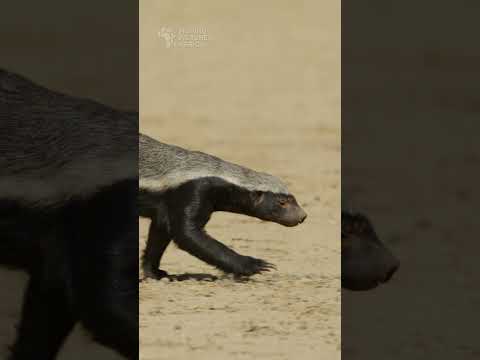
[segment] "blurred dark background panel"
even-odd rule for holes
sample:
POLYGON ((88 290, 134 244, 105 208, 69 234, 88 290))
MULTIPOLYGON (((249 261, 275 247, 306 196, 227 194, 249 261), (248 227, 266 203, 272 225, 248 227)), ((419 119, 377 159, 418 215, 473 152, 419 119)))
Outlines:
POLYGON ((8 70, 20 73, 46 86, 79 96, 89 97, 116 107, 134 109, 138 107, 138 3, 129 1, 92 1, 67 2, 58 0, 42 2, 35 2, 22 0, 3 2, 0 14, 0 66, 8 70))
MULTIPOLYGON (((138 110, 138 3, 133 1, 49 1, 35 2, 22 0, 2 2, 0 13, 0 67, 25 76, 46 87, 76 96, 85 97, 122 109, 138 110)), ((0 359, 7 357, 7 346, 13 342, 16 325, 19 319, 22 297, 27 277, 20 272, 8 271, 0 268, 0 282, 2 286, 0 293, 0 359)), ((69 360, 90 358, 106 360, 121 359, 119 355, 92 342, 79 328, 70 338, 59 358, 69 360)), ((48 331, 47 323, 44 331, 48 331)))
POLYGON ((479 33, 480 3, 473 1, 443 2, 423 1, 391 2, 374 0, 363 2, 346 0, 342 2, 342 201, 366 213, 376 226, 379 235, 400 259, 401 265, 391 282, 367 293, 342 291, 342 356, 343 360, 406 359, 480 359, 480 345, 477 334, 480 300, 478 254, 480 250, 478 214, 480 207, 479 173, 480 157, 480 50, 479 33))

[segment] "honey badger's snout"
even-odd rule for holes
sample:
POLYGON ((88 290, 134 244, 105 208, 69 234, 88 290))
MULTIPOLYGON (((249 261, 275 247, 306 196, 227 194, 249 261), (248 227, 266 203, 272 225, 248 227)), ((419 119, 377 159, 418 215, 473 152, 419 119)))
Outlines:
POLYGON ((307 213, 295 202, 295 204, 288 204, 285 208, 285 213, 282 220, 282 224, 286 226, 295 226, 300 224, 304 222, 307 217, 307 213))
POLYGON ((379 240, 370 222, 365 216, 358 214, 351 214, 346 212, 342 212, 342 251, 341 255, 342 261, 342 287, 351 290, 368 290, 376 287, 380 284, 388 282, 397 271, 400 265, 399 261, 386 245, 379 240))
POLYGON ((264 220, 275 222, 285 226, 292 227, 303 223, 307 217, 307 214, 297 202, 293 195, 287 194, 261 193, 259 198, 256 202, 256 216, 264 220))
POLYGON ((299 209, 297 213, 298 224, 303 223, 307 217, 308 216, 306 212, 300 207, 297 208, 299 209))

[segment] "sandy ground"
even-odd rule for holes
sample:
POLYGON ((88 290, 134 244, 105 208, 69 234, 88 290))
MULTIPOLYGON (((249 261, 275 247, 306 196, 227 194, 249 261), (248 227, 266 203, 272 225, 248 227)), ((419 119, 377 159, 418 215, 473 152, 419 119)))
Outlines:
MULTIPOLYGON (((265 1, 248 8, 244 2, 211 1, 199 3, 184 1, 141 1, 140 18, 140 89, 141 131, 163 141, 211 153, 228 160, 277 175, 287 181, 290 188, 309 215, 305 223, 293 229, 232 214, 215 214, 208 226, 208 232, 241 253, 263 258, 277 265, 278 271, 253 277, 249 282, 236 282, 173 246, 167 249, 161 268, 180 277, 181 281, 145 281, 140 284, 140 359, 145 360, 210 359, 340 359, 340 250, 339 229, 340 185, 340 61, 339 2, 331 0, 322 2, 306 2, 295 7, 289 1, 265 1), (165 39, 157 36, 163 26, 169 26, 175 33, 180 28, 204 28, 208 36, 198 48, 166 47, 165 39), (211 275, 220 277, 215 281, 211 281, 211 275)), ((149 222, 142 220, 140 224, 140 241, 143 248, 149 222)))

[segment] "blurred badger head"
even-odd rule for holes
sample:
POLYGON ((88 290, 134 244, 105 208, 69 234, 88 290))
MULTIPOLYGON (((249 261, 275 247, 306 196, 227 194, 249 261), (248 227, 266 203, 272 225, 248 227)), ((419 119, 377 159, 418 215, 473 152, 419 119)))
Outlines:
POLYGON ((375 288, 380 284, 388 282, 399 267, 399 261, 383 243, 378 238, 369 220, 362 214, 346 212, 342 211, 341 239, 342 283, 342 287, 351 290, 369 290, 375 288))

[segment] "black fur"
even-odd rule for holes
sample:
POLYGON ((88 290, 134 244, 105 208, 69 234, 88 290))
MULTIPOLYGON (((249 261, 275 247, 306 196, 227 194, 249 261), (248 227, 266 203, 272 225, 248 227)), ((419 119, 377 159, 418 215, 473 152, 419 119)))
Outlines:
POLYGON ((26 359, 53 360, 76 322, 81 322, 91 333, 95 340, 118 351, 129 359, 138 359, 138 215, 136 209, 137 181, 126 181, 104 189, 88 200, 74 200, 59 208, 35 210, 16 207, 12 202, 2 203, 3 220, 0 233, 8 235, 2 246, 1 259, 2 263, 28 270, 30 277, 24 299, 21 322, 10 359, 15 360, 26 359))
POLYGON ((73 97, 49 90, 13 73, 0 69, 0 265, 26 270, 30 276, 24 299, 21 322, 10 359, 15 360, 32 359, 45 360, 54 358, 75 323, 80 322, 90 331, 95 340, 116 350, 130 359, 138 359, 138 215, 136 209, 138 190, 138 114, 119 111, 93 101, 73 97))
POLYGON ((350 212, 342 211, 341 239, 342 283, 342 287, 351 290, 369 290, 374 288, 380 284, 388 281, 399 268, 399 261, 383 243, 379 239, 371 223, 364 215, 350 212))
MULTIPOLYGON (((166 248, 172 239, 181 249, 186 251, 198 258, 226 272, 241 276, 248 276, 270 270, 275 266, 263 260, 241 255, 230 249, 207 234, 204 229, 213 211, 225 211, 253 216, 264 220, 282 222, 289 220, 288 224, 293 225, 289 212, 297 210, 291 210, 288 206, 299 207, 293 196, 276 194, 265 192, 255 192, 249 191, 215 177, 208 177, 184 183, 176 188, 165 191, 159 194, 146 191, 139 191, 139 215, 152 219, 146 249, 143 256, 143 269, 146 277, 161 278, 168 274, 159 269, 161 258, 166 248)), ((296 223, 302 222, 307 217, 305 213, 296 223)))

